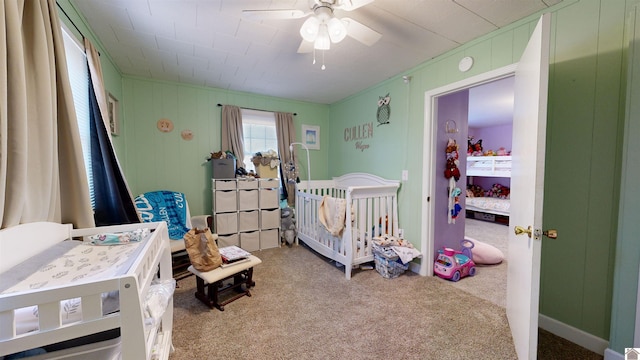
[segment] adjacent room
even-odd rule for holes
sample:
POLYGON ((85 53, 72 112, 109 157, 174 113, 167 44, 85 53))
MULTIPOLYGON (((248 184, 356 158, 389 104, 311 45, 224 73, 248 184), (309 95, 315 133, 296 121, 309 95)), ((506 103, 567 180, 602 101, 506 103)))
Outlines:
POLYGON ((624 359, 640 348, 639 245, 637 216, 638 128, 639 65, 640 5, 637 0, 408 1, 386 0, 135 0, 7 0, 2 3, 4 30, 0 130, 0 359, 258 359, 395 358, 418 359, 624 359))

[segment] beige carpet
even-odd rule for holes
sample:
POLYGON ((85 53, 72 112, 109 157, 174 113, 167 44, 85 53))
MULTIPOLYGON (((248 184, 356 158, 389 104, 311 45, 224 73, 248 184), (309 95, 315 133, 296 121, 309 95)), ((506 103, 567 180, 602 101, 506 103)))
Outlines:
POLYGON ((324 260, 302 245, 266 250, 254 253, 264 261, 255 268, 254 277, 256 284, 251 297, 244 297, 227 305, 224 312, 211 310, 194 297, 195 280, 193 276, 179 281, 175 296, 174 325, 174 343, 176 350, 170 359, 374 359, 391 358, 414 359, 460 359, 466 357, 489 359, 515 359, 515 353, 503 308, 465 292, 457 290, 433 277, 422 277, 408 272, 395 279, 385 279, 373 270, 356 271, 351 280, 345 280, 343 270, 324 260))
POLYGON ((507 263, 506 259, 508 250, 508 226, 495 223, 467 218, 465 221, 465 236, 467 236, 493 246, 502 251, 505 256, 505 261, 496 265, 477 265, 477 274, 473 277, 466 277, 457 282, 451 282, 447 280, 441 280, 457 288, 476 296, 489 301, 504 308, 506 307, 506 291, 507 263))
MULTIPOLYGON (((374 270, 357 270, 351 280, 345 280, 343 270, 303 246, 292 246, 255 252, 264 262, 255 268, 254 278, 256 285, 251 291, 253 297, 244 297, 225 306, 225 311, 211 310, 194 297, 195 280, 193 276, 180 280, 175 295, 173 341, 175 348, 170 360, 195 359, 387 359, 516 359, 515 352, 503 307, 436 277, 424 277, 408 272, 395 279, 385 279, 374 270)), ((538 359, 602 359, 602 357, 541 330, 538 359)))

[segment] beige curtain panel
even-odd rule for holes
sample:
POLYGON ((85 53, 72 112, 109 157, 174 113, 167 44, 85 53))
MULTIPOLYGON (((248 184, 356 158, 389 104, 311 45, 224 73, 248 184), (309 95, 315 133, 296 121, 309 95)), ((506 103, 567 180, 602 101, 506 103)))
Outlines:
POLYGON ((0 58, 0 190, 0 219, 2 228, 24 223, 39 221, 49 221, 71 223, 76 227, 90 227, 94 224, 76 117, 68 77, 64 47, 60 29, 55 0, 6 0, 1 2, 0 9, 4 24, 0 31, 0 47, 4 53, 0 58))
POLYGON ((236 156, 237 162, 236 167, 244 167, 243 161, 244 157, 243 142, 243 136, 242 117, 240 108, 236 106, 224 105, 222 108, 222 130, 221 128, 222 137, 221 141, 222 151, 231 151, 236 156))
MULTIPOLYGON (((282 166, 293 160, 290 153, 289 147, 291 143, 295 142, 295 130, 293 117, 293 113, 276 112, 275 115, 276 119, 275 123, 278 143, 278 150, 282 166)), ((291 183, 285 178, 283 182, 286 186, 287 192, 287 201, 289 205, 293 205, 295 200, 295 182, 291 183)), ((283 171, 283 176, 286 177, 286 172, 283 171)))

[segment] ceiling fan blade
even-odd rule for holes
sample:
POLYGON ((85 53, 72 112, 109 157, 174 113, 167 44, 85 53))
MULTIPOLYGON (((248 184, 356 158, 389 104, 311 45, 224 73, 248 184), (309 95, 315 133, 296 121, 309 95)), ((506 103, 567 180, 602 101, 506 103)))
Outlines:
POLYGON ((308 53, 312 52, 314 47, 314 43, 309 41, 302 40, 297 52, 300 53, 308 53))
POLYGON ((359 41, 368 46, 371 46, 379 40, 383 35, 367 26, 350 18, 346 17, 341 19, 347 29, 347 35, 359 41))
POLYGON ((343 1, 339 1, 339 3, 334 6, 334 8, 343 10, 347 11, 351 11, 371 3, 375 1, 373 0, 341 0, 343 1))
POLYGON ((257 20, 269 20, 292 19, 303 18, 311 13, 305 13, 304 11, 295 9, 282 9, 280 10, 243 10, 242 14, 246 18, 257 20))

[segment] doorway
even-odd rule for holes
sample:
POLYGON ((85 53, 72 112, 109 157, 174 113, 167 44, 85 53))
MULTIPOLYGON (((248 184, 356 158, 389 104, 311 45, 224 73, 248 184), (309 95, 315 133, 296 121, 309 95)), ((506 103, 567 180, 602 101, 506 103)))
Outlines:
MULTIPOLYGON (((432 262, 437 250, 445 246, 456 248, 460 246, 459 241, 464 238, 465 224, 465 214, 459 215, 454 226, 449 226, 446 212, 442 209, 449 199, 443 195, 448 194, 449 180, 442 176, 444 169, 444 149, 449 138, 455 138, 460 152, 460 156, 466 157, 468 128, 468 121, 469 89, 513 77, 517 65, 514 64, 485 73, 427 92, 425 96, 424 160, 423 169, 423 193, 433 195, 423 197, 422 208, 425 219, 422 226, 421 247, 425 261, 421 263, 420 275, 433 276, 432 262), (457 116, 461 120, 455 121, 454 132, 451 132, 451 123, 447 124, 450 116, 457 116), (440 111, 447 108, 452 109, 452 112, 440 111), (456 94, 461 96, 448 96, 456 94), (436 229, 441 229, 437 234, 436 229)), ((464 189, 466 185, 466 178, 461 177, 458 182, 457 187, 464 189)), ((463 169, 461 174, 466 175, 463 169)))

